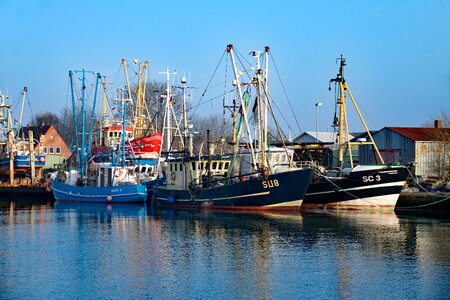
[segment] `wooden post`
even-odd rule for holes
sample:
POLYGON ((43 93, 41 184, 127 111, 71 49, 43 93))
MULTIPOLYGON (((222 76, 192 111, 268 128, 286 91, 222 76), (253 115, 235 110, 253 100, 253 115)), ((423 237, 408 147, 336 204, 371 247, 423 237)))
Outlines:
POLYGON ((10 166, 9 164, 10 178, 10 186, 14 186, 14 150, 13 135, 12 131, 9 131, 8 134, 9 152, 9 160, 10 166))
POLYGON ((35 155, 34 148, 33 135, 33 131, 31 130, 29 130, 29 144, 30 162, 31 181, 32 186, 36 184, 35 163, 35 155))

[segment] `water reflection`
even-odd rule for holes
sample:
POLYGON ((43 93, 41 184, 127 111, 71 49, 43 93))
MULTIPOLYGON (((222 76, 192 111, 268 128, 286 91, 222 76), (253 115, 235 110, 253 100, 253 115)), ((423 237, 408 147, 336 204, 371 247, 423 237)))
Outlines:
POLYGON ((292 214, 223 212, 195 210, 157 210, 141 205, 119 205, 64 203, 57 202, 53 205, 32 206, 22 210, 15 209, 0 211, 0 278, 6 278, 5 288, 0 287, 6 298, 42 297, 60 295, 71 298, 136 298, 204 298, 298 298, 302 296, 328 298, 408 297, 423 298, 443 298, 447 296, 445 287, 450 277, 450 219, 445 217, 423 217, 409 214, 324 211, 292 214))

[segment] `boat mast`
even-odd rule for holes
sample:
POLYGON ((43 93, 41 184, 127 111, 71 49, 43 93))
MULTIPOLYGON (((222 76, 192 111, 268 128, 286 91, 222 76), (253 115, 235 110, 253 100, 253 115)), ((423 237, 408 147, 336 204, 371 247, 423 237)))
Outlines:
POLYGON ((186 82, 186 77, 183 76, 181 79, 181 86, 178 86, 176 87, 182 89, 183 97, 183 133, 184 145, 185 149, 187 145, 188 131, 187 112, 187 100, 186 89, 192 88, 192 86, 188 86, 186 85, 187 81, 186 82))
POLYGON ((180 131, 178 122, 172 105, 173 97, 174 96, 171 92, 170 74, 171 75, 177 74, 176 70, 170 73, 168 67, 166 72, 159 72, 159 74, 166 74, 166 95, 162 95, 163 98, 165 98, 165 108, 163 120, 163 137, 162 142, 166 144, 166 150, 168 153, 171 149, 172 143, 172 130, 176 129, 175 130, 174 136, 178 134, 181 139, 181 145, 184 150, 184 142, 181 137, 181 133, 180 131), (172 122, 172 118, 175 123, 173 128, 172 122))
POLYGON ((104 136, 104 129, 106 125, 107 111, 106 113, 108 100, 107 97, 107 84, 111 84, 111 82, 106 82, 106 76, 103 76, 104 80, 101 83, 103 87, 103 95, 102 114, 102 120, 99 132, 99 139, 101 143, 102 147, 103 146, 105 145, 104 136))
POLYGON ((346 62, 345 58, 341 55, 340 59, 340 65, 339 72, 336 78, 330 80, 330 83, 335 82, 339 84, 339 97, 337 103, 339 107, 339 124, 338 122, 339 130, 339 146, 338 151, 339 167, 342 168, 344 164, 344 149, 346 143, 349 152, 350 162, 351 169, 354 167, 352 153, 352 146, 368 144, 373 146, 378 158, 383 165, 384 161, 369 130, 367 126, 356 102, 344 78, 344 66, 346 66, 346 62), (358 115, 361 121, 370 140, 371 141, 359 142, 351 142, 349 138, 348 120, 347 115, 345 99, 345 92, 347 92, 358 115), (344 133, 346 137, 346 141, 344 144, 344 133))
MULTIPOLYGON (((128 98, 132 103, 132 96, 131 89, 129 81, 128 70, 127 71, 128 66, 126 60, 124 59, 123 58, 121 62, 124 67, 125 76, 126 80, 126 85, 128 94, 128 98)), ((133 112, 131 109, 131 114, 133 114, 133 112)), ((135 117, 133 116, 132 116, 133 118, 135 117)))
MULTIPOLYGON (((237 70, 234 56, 233 45, 229 43, 226 50, 230 55, 233 67, 234 75, 235 75, 236 85, 238 89, 238 93, 241 104, 241 111, 243 115, 249 140, 249 144, 251 155, 252 162, 254 167, 257 168, 257 161, 255 156, 255 152, 253 148, 253 139, 252 139, 247 116, 247 108, 245 102, 243 98, 238 72, 237 70)), ((234 152, 236 155, 239 145, 240 136, 242 135, 242 131, 240 126, 239 130, 234 148, 234 152)))
MULTIPOLYGON (((85 107, 86 97, 86 73, 96 74, 92 71, 86 71, 84 68, 80 71, 69 71, 70 83, 71 83, 72 101, 74 118, 74 128, 76 137, 77 153, 77 158, 79 170, 79 175, 83 178, 86 174, 86 169, 87 165, 86 160, 86 156, 90 151, 90 143, 86 147, 86 132, 85 128, 86 124, 86 111, 85 107), (82 73, 82 77, 81 110, 81 145, 79 145, 77 122, 78 122, 77 114, 77 110, 75 101, 75 97, 73 85, 73 73, 82 73)), ((89 132, 87 133, 90 137, 91 135, 94 119, 93 120, 95 110, 96 98, 99 79, 101 78, 101 75, 97 72, 96 77, 95 91, 93 104, 91 118, 91 123, 89 127, 89 132)))
POLYGON ((265 150, 263 144, 264 144, 263 137, 263 132, 262 125, 264 121, 262 115, 262 110, 263 106, 262 102, 263 100, 261 86, 262 82, 261 77, 262 70, 261 69, 260 58, 261 50, 257 50, 252 52, 253 56, 256 57, 256 68, 255 73, 256 77, 254 77, 254 83, 252 83, 256 86, 257 98, 257 120, 258 148, 257 157, 258 155, 258 166, 262 168, 265 164, 265 150))
POLYGON ((142 137, 145 133, 145 128, 147 127, 144 121, 143 117, 147 115, 144 114, 144 105, 145 101, 144 97, 145 93, 145 83, 147 78, 148 66, 148 60, 143 64, 135 58, 134 63, 138 65, 138 76, 137 93, 136 100, 135 121, 134 136, 137 138, 142 137), (144 88, 142 87, 143 83, 142 74, 143 70, 145 70, 144 81, 144 88))
MULTIPOLYGON (((19 119, 19 124, 18 128, 20 129, 22 126, 22 121, 24 108, 24 104, 27 93, 27 87, 24 87, 22 97, 21 111, 19 119)), ((24 134, 21 135, 24 136, 24 134)))
POLYGON ((263 161, 266 162, 267 158, 266 159, 266 154, 268 142, 268 135, 267 131, 268 125, 268 113, 269 91, 268 89, 269 79, 268 75, 269 71, 269 53, 270 49, 267 45, 265 48, 265 60, 264 81, 264 100, 263 104, 264 110, 264 122, 263 131, 264 129, 263 138, 264 151, 263 154, 263 161))

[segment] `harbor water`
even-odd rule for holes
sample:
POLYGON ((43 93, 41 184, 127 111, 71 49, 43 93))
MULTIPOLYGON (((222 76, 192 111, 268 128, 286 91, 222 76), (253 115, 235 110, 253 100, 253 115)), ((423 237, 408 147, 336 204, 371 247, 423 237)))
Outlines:
POLYGON ((408 211, 388 213, 347 212, 314 212, 291 214, 260 214, 183 210, 156 210, 140 205, 107 205, 60 203, 33 204, 9 202, 0 207, 0 299, 407 299, 448 299, 450 275, 450 215, 426 215, 408 211))

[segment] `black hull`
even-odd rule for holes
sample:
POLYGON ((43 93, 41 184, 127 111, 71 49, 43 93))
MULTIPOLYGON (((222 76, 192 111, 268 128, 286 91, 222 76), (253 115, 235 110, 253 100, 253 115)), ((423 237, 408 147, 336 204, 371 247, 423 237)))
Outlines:
POLYGON ((302 205, 302 209, 313 208, 343 208, 350 209, 373 208, 383 208, 394 209, 400 193, 408 175, 408 171, 406 167, 398 166, 387 167, 378 169, 352 171, 347 177, 322 177, 316 180, 309 186, 302 205))
POLYGON ((170 186, 157 186, 154 190, 154 199, 158 205, 169 207, 196 208, 231 209, 250 210, 271 210, 286 211, 299 210, 303 198, 313 176, 313 169, 302 169, 293 171, 269 175, 266 181, 260 178, 254 178, 226 185, 218 186, 207 188, 199 188, 192 190, 180 190, 170 189, 170 186))

